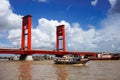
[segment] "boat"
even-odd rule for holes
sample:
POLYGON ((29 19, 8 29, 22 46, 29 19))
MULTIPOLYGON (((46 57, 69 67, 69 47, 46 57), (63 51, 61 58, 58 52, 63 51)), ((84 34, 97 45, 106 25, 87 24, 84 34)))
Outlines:
POLYGON ((56 57, 54 60, 55 64, 85 64, 90 60, 86 58, 81 58, 80 56, 78 57, 73 56, 75 55, 65 55, 62 57, 56 57))
POLYGON ((97 57, 87 57, 91 60, 119 60, 120 59, 119 54, 112 54, 108 52, 102 52, 104 53, 99 53, 97 57))

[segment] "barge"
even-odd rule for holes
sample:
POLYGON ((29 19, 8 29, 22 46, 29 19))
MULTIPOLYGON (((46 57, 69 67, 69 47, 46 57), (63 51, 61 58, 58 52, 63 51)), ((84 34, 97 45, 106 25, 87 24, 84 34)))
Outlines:
POLYGON ((104 52, 102 53, 100 55, 100 53, 96 56, 98 57, 87 57, 91 60, 119 60, 120 59, 120 55, 118 54, 114 54, 106 52, 104 52))

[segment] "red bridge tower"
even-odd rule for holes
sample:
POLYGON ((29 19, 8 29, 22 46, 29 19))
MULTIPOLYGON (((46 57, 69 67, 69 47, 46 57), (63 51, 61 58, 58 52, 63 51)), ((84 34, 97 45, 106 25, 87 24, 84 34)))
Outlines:
POLYGON ((58 51, 66 52, 65 28, 64 25, 57 26, 57 30, 56 30, 56 51, 58 52, 58 51), (60 46, 60 44, 62 45, 60 46), (62 42, 62 43, 59 43, 62 42), (61 47, 61 48, 60 48, 61 47))
MULTIPOLYGON (((32 22, 31 16, 32 17, 31 15, 27 15, 22 18, 23 19, 22 22, 22 33, 21 46, 21 50, 24 51, 31 51, 31 28, 32 30, 31 23, 32 25, 31 21, 32 22)), ((20 60, 31 59, 32 61, 32 56, 29 54, 21 54, 20 59, 20 60)))
POLYGON ((32 23, 31 18, 33 16, 30 15, 28 15, 22 18, 23 19, 22 26, 22 34, 21 45, 21 49, 24 50, 29 50, 30 52, 31 48, 31 21, 32 23), (26 39, 27 39, 27 40, 26 41, 26 39))

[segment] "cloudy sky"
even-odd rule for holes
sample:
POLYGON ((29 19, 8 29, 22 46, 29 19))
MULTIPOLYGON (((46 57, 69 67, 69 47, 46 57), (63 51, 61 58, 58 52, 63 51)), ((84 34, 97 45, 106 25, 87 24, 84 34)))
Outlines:
POLYGON ((61 25, 59 24, 64 24, 66 29, 66 42, 67 50, 78 51, 95 51, 99 52, 103 51, 116 52, 120 52, 120 0, 0 0, 0 48, 11 47, 16 48, 20 48, 21 40, 21 18, 26 15, 29 14, 33 15, 32 16, 32 28, 33 26, 32 33, 32 48, 35 49, 46 49, 53 50, 55 49, 56 31, 56 26, 61 25))

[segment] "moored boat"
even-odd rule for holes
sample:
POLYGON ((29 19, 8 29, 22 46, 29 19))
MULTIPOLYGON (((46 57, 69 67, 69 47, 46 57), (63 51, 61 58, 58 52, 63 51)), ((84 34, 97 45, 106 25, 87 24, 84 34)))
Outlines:
POLYGON ((64 55, 66 56, 60 57, 62 58, 58 57, 54 59, 55 64, 85 64, 90 60, 86 58, 87 59, 83 58, 79 57, 81 56, 77 57, 76 57, 72 55, 73 56, 69 55, 64 55))
POLYGON ((114 54, 107 52, 102 52, 104 53, 99 53, 97 57, 87 57, 91 60, 119 60, 120 58, 119 54, 114 54))

